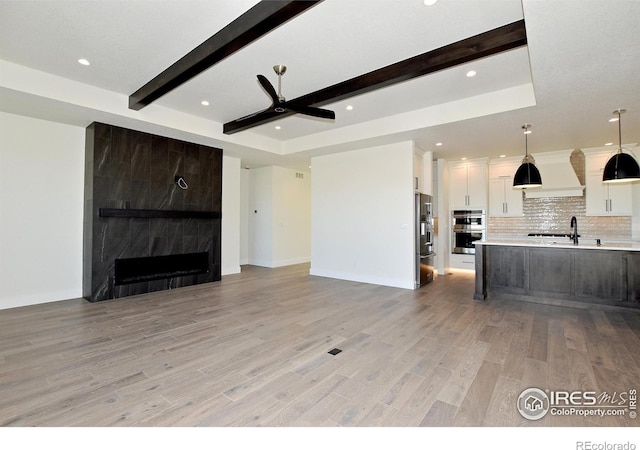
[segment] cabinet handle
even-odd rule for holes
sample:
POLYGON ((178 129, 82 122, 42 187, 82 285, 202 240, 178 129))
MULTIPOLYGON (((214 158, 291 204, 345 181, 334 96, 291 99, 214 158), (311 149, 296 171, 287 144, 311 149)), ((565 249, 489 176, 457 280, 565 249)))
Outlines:
POLYGON ((609 210, 611 213, 613 209, 612 206, 612 199, 609 199, 609 210))
POLYGON ((508 213, 508 204, 509 203, 505 202, 505 213, 508 213))

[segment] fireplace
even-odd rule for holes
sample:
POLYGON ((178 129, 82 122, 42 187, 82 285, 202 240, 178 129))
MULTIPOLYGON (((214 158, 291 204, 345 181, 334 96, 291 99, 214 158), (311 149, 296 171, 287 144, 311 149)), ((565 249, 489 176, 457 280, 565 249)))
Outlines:
POLYGON ((83 297, 94 302, 221 280, 222 150, 192 143, 99 123, 93 123, 87 129, 86 146, 83 278, 83 297))

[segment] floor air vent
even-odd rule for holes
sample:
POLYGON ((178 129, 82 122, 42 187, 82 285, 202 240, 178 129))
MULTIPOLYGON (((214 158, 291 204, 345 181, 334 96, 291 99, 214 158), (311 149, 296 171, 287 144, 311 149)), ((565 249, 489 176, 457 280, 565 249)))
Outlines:
POLYGON ((340 353, 341 351, 342 353, 342 350, 337 348, 333 348, 335 349, 330 350, 328 353, 332 355, 336 355, 340 353))

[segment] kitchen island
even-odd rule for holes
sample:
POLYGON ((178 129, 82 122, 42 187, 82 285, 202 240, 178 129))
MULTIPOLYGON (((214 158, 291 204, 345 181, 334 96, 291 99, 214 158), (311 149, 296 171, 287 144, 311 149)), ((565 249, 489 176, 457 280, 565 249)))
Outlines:
POLYGON ((595 240, 584 240, 577 245, 568 240, 550 241, 535 239, 499 239, 475 242, 475 262, 476 274, 474 299, 481 300, 494 296, 506 296, 512 299, 537 301, 545 303, 578 306, 592 304, 600 304, 640 308, 640 242, 603 242, 599 246, 595 240))

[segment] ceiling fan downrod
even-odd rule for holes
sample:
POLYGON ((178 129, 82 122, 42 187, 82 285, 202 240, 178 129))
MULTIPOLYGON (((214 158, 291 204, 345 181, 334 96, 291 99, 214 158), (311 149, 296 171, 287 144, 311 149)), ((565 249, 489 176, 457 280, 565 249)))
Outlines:
MULTIPOLYGON (((278 76, 278 89, 277 93, 279 101, 283 104, 285 102, 285 98, 282 96, 281 91, 281 79, 282 75, 286 72, 286 68, 287 69, 285 65, 276 65, 272 67, 274 68, 273 69, 278 76)), ((275 106, 277 107, 273 109, 277 112, 284 112, 285 108, 279 106, 275 106)))

